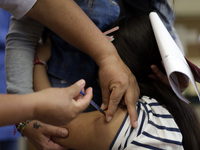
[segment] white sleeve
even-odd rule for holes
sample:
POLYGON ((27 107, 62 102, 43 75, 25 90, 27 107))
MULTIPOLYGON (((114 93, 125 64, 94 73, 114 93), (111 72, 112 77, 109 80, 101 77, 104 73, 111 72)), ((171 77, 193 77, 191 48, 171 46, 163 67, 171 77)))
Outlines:
POLYGON ((37 1, 38 0, 0 0, 0 8, 1 8, 11 13, 14 17, 18 19, 25 15, 33 6, 37 1))

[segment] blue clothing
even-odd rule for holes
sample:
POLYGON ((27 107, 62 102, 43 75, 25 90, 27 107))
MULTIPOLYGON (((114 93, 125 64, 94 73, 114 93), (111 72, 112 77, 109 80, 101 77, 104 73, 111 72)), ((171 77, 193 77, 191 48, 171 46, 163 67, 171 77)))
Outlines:
MULTIPOLYGON (((8 93, 15 93, 22 94, 29 93, 33 92, 32 82, 33 62, 35 49, 37 45, 40 36, 43 30, 43 26, 37 22, 32 20, 28 17, 24 17, 17 21, 13 16, 12 18, 9 33, 7 36, 6 57, 7 84, 7 89, 8 93), (24 70, 22 75, 21 70, 24 70)), ((77 48, 73 55, 72 54, 73 48, 66 43, 59 39, 56 35, 52 33, 53 40, 58 40, 59 44, 56 45, 52 43, 54 48, 52 48, 52 57, 48 65, 49 68, 48 73, 55 77, 63 80, 70 85, 81 78, 86 78, 87 85, 92 84, 90 85, 97 84, 95 80, 97 76, 97 72, 93 70, 98 69, 96 65, 90 57, 81 52, 77 54, 77 48), (61 52, 62 46, 69 49, 68 54, 64 54, 67 50, 61 52), (61 43, 61 46, 58 45, 61 43)), ((119 14, 119 7, 116 5, 114 0, 79 0, 75 1, 82 7, 84 6, 85 11, 88 10, 88 12, 86 12, 93 20, 102 30, 108 25, 114 21, 119 14)), ((168 0, 161 1, 151 0, 148 1, 144 0, 116 0, 120 6, 120 11, 126 10, 130 9, 132 11, 137 8, 134 8, 134 3, 140 7, 136 9, 142 8, 146 9, 149 7, 163 8, 165 6, 170 4, 168 0), (148 3, 152 1, 155 3, 148 3), (127 6, 130 5, 129 9, 127 6), (155 5, 157 6, 150 6, 155 5)), ((173 18, 170 19, 167 17, 170 17, 169 14, 173 13, 172 8, 168 10, 172 13, 166 12, 160 9, 157 9, 157 13, 165 18, 168 18, 172 23, 165 22, 165 27, 173 24, 173 18)), ((173 27, 171 27, 172 29, 171 35, 177 35, 173 27)), ((174 36, 175 42, 179 41, 178 37, 174 36)), ((179 46, 182 44, 178 44, 179 46)))
POLYGON ((121 13, 122 13, 121 16, 132 13, 137 12, 142 12, 148 15, 150 12, 155 11, 159 14, 159 16, 162 20, 166 27, 169 31, 172 31, 172 29, 175 17, 173 12, 172 9, 170 2, 167 0, 161 0, 163 1, 157 0, 123 0, 122 5, 127 9, 123 9, 121 13))
MULTIPOLYGON (((48 63, 49 69, 48 67, 48 72, 50 75, 50 81, 56 80, 56 86, 68 86, 76 82, 77 80, 82 79, 86 79, 86 87, 92 86, 94 90, 94 101, 100 105, 101 103, 101 93, 100 88, 97 81, 98 75, 98 68, 96 64, 92 58, 88 55, 82 52, 74 47, 70 45, 60 38, 55 33, 51 32, 52 48, 52 56, 48 63)), ((103 31, 121 15, 121 17, 128 14, 140 11, 144 12, 148 14, 153 10, 157 12, 160 16, 169 31, 174 35, 175 31, 173 30, 174 14, 169 2, 170 1, 165 1, 149 0, 150 1, 142 0, 123 0, 125 1, 120 0, 116 1, 121 5, 119 9, 119 5, 115 1, 103 0, 87 0, 87 2, 80 0, 76 0, 76 2, 92 20, 96 24, 98 28, 103 31), (120 8, 126 8, 122 10, 120 14, 120 8)), ((51 85, 54 86, 54 84, 51 85)))
MULTIPOLYGON (((11 15, 9 13, 2 9, 0 9, 0 93, 3 94, 1 93, 5 94, 6 92, 6 84, 5 67, 5 38, 8 31, 10 21, 10 17, 11 15)), ((13 134, 14 132, 14 125, 12 125, 10 126, 1 127, 0 130, 0 144, 1 146, 1 142, 8 141, 6 140, 11 140, 12 142, 16 142, 18 141, 14 141, 19 137, 19 134, 14 136, 13 134)))
POLYGON ((0 23, 1 21, 0 26, 0 93, 6 93, 6 85, 5 68, 5 40, 6 34, 7 34, 10 21, 10 14, 2 9, 0 9, 0 23))
POLYGON ((163 23, 180 49, 183 54, 184 54, 184 50, 180 40, 173 25, 175 20, 175 16, 169 0, 131 0, 119 0, 121 5, 121 12, 120 16, 122 17, 125 15, 136 12, 142 12, 148 15, 149 15, 149 13, 153 11, 157 12, 163 23))
MULTIPOLYGON (((48 73, 54 76, 62 79, 69 83, 70 85, 82 78, 85 79, 88 86, 93 84, 94 80, 97 76, 97 69, 98 69, 95 63, 90 57, 74 47, 70 45, 60 38, 54 33, 52 31, 51 35, 52 41, 52 56, 49 62, 48 67, 49 65, 48 72, 48 73)), ((103 0, 89 1, 87 4, 85 1, 79 0, 75 0, 75 1, 84 11, 97 26, 100 30, 103 30, 116 20, 118 18, 120 10, 118 5, 107 0, 103 0)))
MULTIPOLYGON (((57 82, 56 86, 64 86, 68 86, 74 83, 80 79, 85 79, 86 83, 86 87, 93 86, 94 97, 94 101, 101 105, 101 91, 99 86, 97 82, 98 72, 98 68, 95 62, 91 57, 74 47, 70 45, 59 37, 55 33, 51 32, 52 48, 52 54, 51 58, 48 63, 49 69, 48 67, 48 72, 51 76, 50 77, 50 82, 57 82), (59 82, 59 80, 60 79, 63 81, 59 82)), ((113 0, 112 2, 108 0, 104 0, 88 1, 88 3, 82 0, 74 0, 90 18, 96 25, 100 30, 104 30, 106 28, 118 18, 120 11, 118 4, 113 0)), ((55 86, 53 83, 52 86, 55 86)))

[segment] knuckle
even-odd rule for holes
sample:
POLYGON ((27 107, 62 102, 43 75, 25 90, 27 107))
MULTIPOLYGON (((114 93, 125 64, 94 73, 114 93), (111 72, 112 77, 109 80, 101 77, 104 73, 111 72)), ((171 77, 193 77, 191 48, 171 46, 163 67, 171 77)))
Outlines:
POLYGON ((120 101, 116 99, 111 99, 111 102, 113 106, 118 106, 118 105, 120 101))
POLYGON ((119 78, 116 82, 115 87, 120 87, 120 88, 125 86, 126 84, 127 86, 128 80, 127 75, 122 74, 121 78, 119 78))
POLYGON ((113 116, 115 112, 116 108, 112 106, 110 108, 109 106, 108 113, 107 111, 108 116, 113 116))
POLYGON ((60 129, 58 129, 55 131, 56 135, 62 135, 62 130, 60 129))
POLYGON ((114 100, 113 103, 114 106, 118 106, 119 102, 119 101, 114 100))
POLYGON ((135 84, 137 84, 137 80, 136 77, 134 75, 132 75, 132 78, 129 78, 131 81, 128 81, 135 84), (131 81, 132 81, 132 82, 131 81))
POLYGON ((131 100, 125 99, 125 102, 127 106, 136 106, 137 101, 133 100, 131 100))
POLYGON ((102 95, 102 99, 104 103, 107 103, 108 99, 107 101, 107 97, 103 96, 102 95))
POLYGON ((120 87, 124 87, 126 85, 127 81, 125 80, 120 80, 118 83, 119 88, 120 87))
POLYGON ((72 113, 71 116, 72 119, 76 118, 76 116, 81 112, 78 111, 76 111, 72 113))
POLYGON ((136 88, 138 95, 138 97, 140 93, 140 89, 139 86, 137 86, 137 90, 136 88))

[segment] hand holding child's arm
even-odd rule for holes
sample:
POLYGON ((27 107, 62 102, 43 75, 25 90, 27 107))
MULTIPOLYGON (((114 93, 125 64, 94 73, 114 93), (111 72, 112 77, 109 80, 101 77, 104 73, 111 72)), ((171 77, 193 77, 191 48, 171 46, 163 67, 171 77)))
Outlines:
MULTIPOLYGON (((151 79, 160 81, 164 84, 170 88, 171 88, 171 86, 168 79, 167 75, 165 74, 160 70, 159 69, 157 66, 153 65, 151 65, 151 68, 154 74, 149 75, 149 76, 151 79)), ((182 92, 187 88, 189 84, 189 80, 185 80, 187 79, 183 77, 181 73, 176 72, 176 74, 178 78, 180 89, 182 92)))

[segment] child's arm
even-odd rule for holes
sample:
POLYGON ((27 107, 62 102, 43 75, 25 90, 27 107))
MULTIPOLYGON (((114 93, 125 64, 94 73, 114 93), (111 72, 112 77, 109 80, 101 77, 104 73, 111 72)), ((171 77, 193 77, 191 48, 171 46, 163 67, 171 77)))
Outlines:
POLYGON ((73 120, 66 126, 65 127, 69 132, 69 133, 68 137, 64 138, 59 138, 53 137, 52 140, 59 144, 69 148, 71 149, 92 150, 108 150, 111 144, 121 125, 127 113, 127 109, 118 108, 111 122, 106 122, 105 118, 106 117, 99 112, 100 111, 95 111, 87 113, 83 113, 81 114, 73 120))
POLYGON ((51 45, 49 37, 44 44, 39 44, 37 49, 36 52, 34 64, 34 66, 33 81, 34 91, 39 91, 46 88, 51 87, 51 85, 48 78, 46 68, 47 70, 47 65, 43 63, 45 63, 49 60, 51 53, 50 47, 51 45))
POLYGON ((43 65, 41 65, 37 64, 39 65, 34 65, 33 81, 34 91, 39 91, 43 89, 45 89, 49 87, 51 87, 50 82, 49 82, 46 70, 46 67, 43 65))
MULTIPOLYGON (((69 135, 67 138, 63 138, 51 137, 55 142, 66 147, 74 149, 84 149, 91 150, 95 149, 97 150, 108 149, 121 125, 122 122, 128 110, 124 110, 120 108, 119 107, 115 115, 110 123, 106 122, 105 118, 106 117, 99 112, 100 111, 95 111, 87 113, 83 113, 81 114, 73 120, 66 126, 65 127, 69 131, 69 135)), ((38 91, 51 86, 47 75, 45 66, 38 64, 34 66, 34 91, 38 91)), ((43 45, 39 45, 37 51, 36 50, 36 55, 39 59, 44 61, 47 62, 50 56, 50 45, 48 42, 43 45)))

